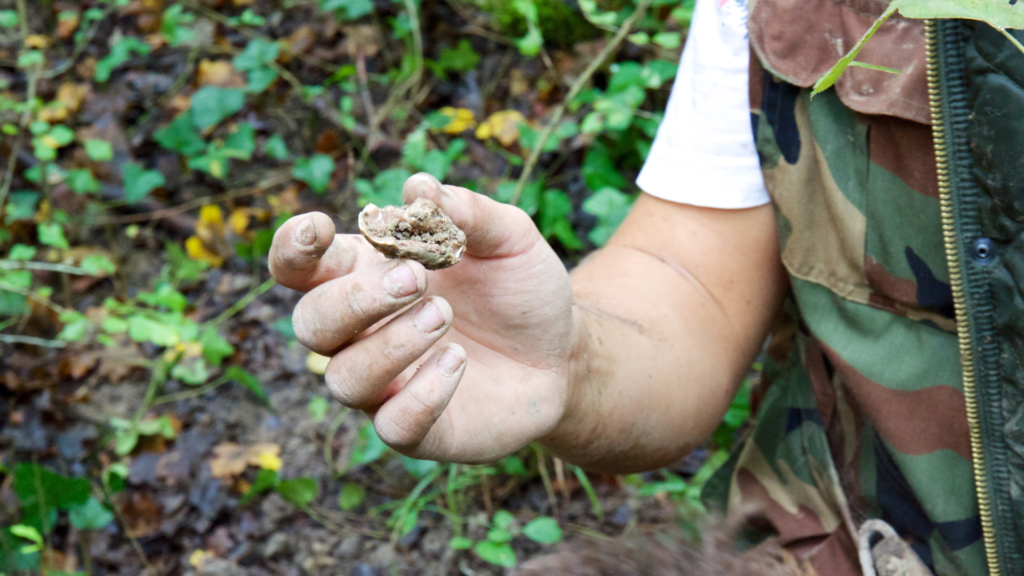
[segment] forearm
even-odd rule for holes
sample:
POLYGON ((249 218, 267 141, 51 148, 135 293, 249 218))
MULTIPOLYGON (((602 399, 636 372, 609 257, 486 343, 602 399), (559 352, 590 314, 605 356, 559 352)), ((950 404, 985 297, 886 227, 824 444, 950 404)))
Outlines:
MULTIPOLYGON (((758 349, 785 288, 776 265, 741 272, 707 266, 701 256, 676 258, 650 251, 627 231, 573 272, 575 342, 566 412, 556 430, 541 441, 554 452, 589 469, 618 472, 650 469, 672 462, 703 442, 714 431, 758 349)), ((759 245, 765 254, 736 256, 778 258, 776 248, 759 245)), ((695 241, 707 241, 697 229, 695 241)), ((740 239, 734 249, 744 250, 744 241, 740 239)), ((687 241, 681 233, 676 240, 687 241)))

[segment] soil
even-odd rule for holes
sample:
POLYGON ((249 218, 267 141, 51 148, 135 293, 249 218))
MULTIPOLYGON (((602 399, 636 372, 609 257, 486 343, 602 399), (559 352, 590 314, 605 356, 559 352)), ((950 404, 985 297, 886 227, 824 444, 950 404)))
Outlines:
POLYGON ((358 220, 360 232, 376 249, 390 258, 403 258, 416 260, 430 270, 445 269, 459 262, 466 248, 466 235, 430 200, 421 197, 412 204, 400 207, 390 206, 380 208, 372 204, 367 205, 360 214, 358 220))

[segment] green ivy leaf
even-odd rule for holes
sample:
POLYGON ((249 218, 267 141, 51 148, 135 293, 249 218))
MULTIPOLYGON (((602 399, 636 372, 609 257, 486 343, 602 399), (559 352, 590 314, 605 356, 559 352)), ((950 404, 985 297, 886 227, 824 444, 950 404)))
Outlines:
POLYGON ((34 257, 37 251, 35 247, 19 243, 12 246, 8 255, 8 259, 19 261, 29 261, 34 257))
POLYGON ((548 517, 540 517, 529 522, 523 529, 523 535, 532 540, 541 544, 552 544, 562 541, 562 531, 558 523, 555 519, 548 517))
POLYGON ((105 162, 113 160, 113 146, 108 142, 103 140, 93 139, 87 139, 84 143, 84 147, 87 155, 91 160, 99 162, 105 162))
POLYGON ((278 135, 273 135, 264 143, 264 153, 274 160, 283 161, 289 159, 289 153, 287 145, 282 137, 278 135))
POLYGON ((134 203, 144 198, 151 192, 156 189, 166 185, 166 180, 161 172, 154 170, 147 170, 140 164, 132 162, 124 163, 122 171, 122 175, 124 183, 124 193, 126 200, 130 203, 134 203))
POLYGON ((151 306, 164 308, 176 312, 182 312, 187 305, 187 300, 183 294, 176 290, 169 283, 160 283, 153 292, 140 292, 137 297, 140 301, 151 306))
POLYGON ((269 397, 260 382, 255 376, 238 366, 230 366, 224 374, 230 380, 235 381, 252 392, 265 405, 269 406, 269 397))
POLYGON ((202 152, 205 148, 205 143, 194 127, 194 123, 190 111, 177 116, 170 124, 154 132, 154 138, 162 147, 186 156, 193 156, 202 152))
POLYGON ((109 80, 113 70, 125 63, 130 59, 132 55, 148 55, 151 51, 151 46, 132 36, 125 36, 112 46, 108 56, 98 61, 96 66, 94 79, 99 82, 104 83, 109 80))
POLYGON ((114 518, 113 514, 97 500, 93 497, 89 497, 84 504, 74 507, 69 510, 69 520, 73 526, 81 530, 99 530, 104 528, 110 524, 114 518))
POLYGON ((480 558, 489 563, 507 568, 511 568, 515 566, 517 561, 516 555, 511 546, 507 543, 496 543, 486 540, 476 543, 473 550, 480 558))
POLYGON ((388 447, 380 438, 377 434, 372 424, 367 422, 360 430, 355 448, 350 459, 351 464, 366 464, 374 462, 380 459, 386 452, 388 447))
POLYGON ((0 27, 7 28, 12 28, 18 25, 19 21, 18 15, 15 10, 0 10, 0 27))
POLYGON ((85 503, 89 497, 91 489, 89 482, 86 478, 69 478, 55 473, 39 465, 24 462, 17 465, 14 472, 13 488, 24 507, 39 503, 40 495, 47 508, 67 510, 85 503))
POLYGON ((69 249, 69 244, 65 237, 63 229, 60 224, 54 222, 52 223, 41 223, 37 225, 38 238, 40 243, 60 249, 69 249))
POLYGON ((277 488, 278 493, 288 502, 297 507, 302 508, 311 503, 317 496, 319 489, 318 483, 312 478, 298 478, 280 482, 277 488))
POLYGON ((351 511, 361 504, 365 497, 366 491, 362 485, 353 483, 347 483, 342 486, 339 496, 339 506, 344 511, 351 511))
POLYGON ((210 372, 204 358, 192 358, 180 362, 174 365, 171 371, 171 376, 187 384, 194 386, 204 384, 209 380, 210 372))
POLYGON ((207 362, 216 367, 220 367, 224 359, 230 357, 235 351, 234 347, 218 333, 216 329, 208 328, 203 334, 199 341, 202 348, 203 356, 207 362))
POLYGON ((251 501, 254 497, 278 486, 279 480, 277 472, 270 469, 261 469, 258 473, 248 492, 245 493, 238 503, 244 505, 251 501))
POLYGON ((72 342, 81 341, 92 327, 92 323, 82 314, 76 311, 68 311, 61 314, 60 319, 65 325, 57 337, 60 340, 72 342))
POLYGON ((438 462, 430 460, 422 460, 410 458, 403 455, 401 459, 403 465, 410 474, 417 479, 422 478, 434 470, 439 466, 438 462))
POLYGON ((206 86, 195 93, 191 101, 192 105, 190 110, 193 122, 198 129, 203 130, 216 125, 226 118, 240 111, 244 105, 245 96, 241 90, 211 86, 206 86))
POLYGON ((468 39, 462 38, 455 49, 449 48, 442 49, 438 59, 438 65, 445 71, 449 70, 463 72, 475 69, 480 61, 480 55, 476 53, 468 39))
POLYGON ((582 209, 586 212, 597 217, 598 225, 589 233, 589 237, 596 246, 603 246, 609 240, 628 213, 635 199, 611 187, 604 187, 582 203, 582 209))
POLYGON ((292 175, 297 179, 309 185, 312 190, 320 195, 324 193, 336 168, 335 162, 331 157, 324 154, 317 154, 309 158, 300 159, 293 168, 292 175))
POLYGON ((101 326, 104 331, 109 334, 121 334, 127 332, 128 328, 128 322, 122 318, 116 317, 107 317, 102 321, 101 326))
POLYGON ((329 402, 324 398, 320 396, 316 396, 311 399, 307 407, 309 413, 314 422, 322 422, 326 417, 327 412, 330 406, 329 402))
POLYGON ((320 0, 320 9, 324 11, 334 11, 340 20, 355 20, 373 12, 374 8, 372 0, 320 0))
POLYGON ((83 258, 80 267, 87 273, 94 276, 102 276, 106 274, 113 274, 116 270, 116 266, 106 256, 99 254, 92 254, 83 258))
POLYGON ((180 339, 177 331, 174 327, 157 321, 140 314, 129 317, 128 322, 128 334, 131 339, 138 342, 151 342, 159 346, 171 346, 178 343, 180 339))
POLYGON ((451 549, 458 550, 465 550, 469 549, 473 546, 473 542, 471 539, 463 537, 455 537, 450 540, 449 545, 451 549))
POLYGON ((233 67, 239 71, 250 71, 265 67, 268 64, 277 60, 280 52, 280 45, 276 42, 268 41, 257 38, 250 40, 245 49, 233 59, 233 67))
POLYGON ((80 194, 97 193, 100 189, 100 184, 89 169, 73 169, 68 172, 67 181, 68 187, 75 193, 80 194))

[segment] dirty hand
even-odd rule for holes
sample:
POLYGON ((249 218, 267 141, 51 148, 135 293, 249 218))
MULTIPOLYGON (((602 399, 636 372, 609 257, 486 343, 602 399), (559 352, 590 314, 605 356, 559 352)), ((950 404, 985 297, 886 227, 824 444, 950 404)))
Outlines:
POLYGON ((406 182, 403 193, 406 204, 424 196, 439 206, 468 236, 467 251, 459 265, 430 273, 414 260, 387 260, 359 235, 336 235, 331 218, 319 212, 292 217, 276 232, 270 254, 270 271, 281 284, 306 293, 297 305, 292 318, 297 338, 310 349, 331 358, 324 378, 338 402, 367 412, 382 440, 401 453, 417 458, 472 463, 493 461, 552 431, 565 410, 570 355, 573 343, 571 285, 565 268, 524 212, 462 188, 444 186, 428 174, 416 174, 406 182))

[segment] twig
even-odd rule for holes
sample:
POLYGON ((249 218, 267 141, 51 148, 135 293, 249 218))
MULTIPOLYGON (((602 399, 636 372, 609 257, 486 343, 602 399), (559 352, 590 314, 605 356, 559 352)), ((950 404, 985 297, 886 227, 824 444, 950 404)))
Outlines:
POLYGON ((48 340, 40 338, 15 335, 0 334, 0 342, 14 344, 26 344, 52 348, 62 348, 66 347, 67 343, 55 340, 48 340))
POLYGON ((604 48, 572 85, 568 94, 558 106, 549 122, 542 131, 529 156, 518 181, 516 188, 509 203, 516 205, 535 168, 544 147, 551 134, 561 121, 567 106, 578 94, 589 81, 592 76, 603 64, 608 57, 615 52, 628 35, 632 27, 645 13, 652 0, 641 0, 633 14, 625 21, 611 41, 604 48))
POLYGON ((420 26, 419 12, 415 0, 405 0, 405 4, 410 20, 410 25, 413 37, 415 62, 415 70, 413 74, 415 81, 411 89, 413 93, 417 92, 419 84, 422 79, 424 67, 424 45, 422 33, 420 26))
POLYGON ((201 396, 206 393, 213 390, 231 380, 224 375, 214 381, 200 387, 176 393, 161 396, 153 400, 149 405, 150 408, 167 403, 175 402, 201 396))
POLYGON ((53 302, 40 297, 26 289, 11 285, 4 282, 0 282, 0 290, 16 293, 34 301, 50 309, 59 314, 73 311, 53 302))
POLYGON ((327 465, 327 469, 333 476, 335 473, 335 462, 333 456, 333 442, 338 430, 350 413, 351 409, 346 407, 342 409, 331 423, 326 436, 323 449, 324 460, 327 465))
POLYGON ((21 270, 25 269, 58 272, 86 276, 96 276, 82 268, 68 265, 31 261, 20 261, 4 259, 0 259, 0 269, 7 270, 21 270))
POLYGON ((206 326, 215 327, 222 323, 239 312, 254 300, 277 284, 275 278, 270 278, 255 288, 250 291, 227 310, 222 313, 213 319, 204 323, 206 326))
MULTIPOLYGON (((38 79, 41 73, 37 64, 28 73, 25 107, 20 122, 19 137, 8 159, 8 164, 2 185, 0 185, 0 214, 4 213, 5 204, 12 184, 18 158, 24 145, 25 131, 28 127, 31 119, 32 109, 31 102, 35 99, 38 79)), ((29 34, 27 9, 25 0, 17 0, 17 8, 19 17, 21 37, 23 43, 29 34)), ((42 177, 44 181, 48 180, 48 173, 44 170, 42 177)))
POLYGON ((271 175, 255 186, 226 192, 217 195, 199 198, 184 203, 177 206, 165 208, 145 213, 113 217, 90 223, 95 226, 137 223, 165 219, 181 214, 208 204, 219 203, 247 196, 258 196, 273 187, 291 181, 291 171, 287 169, 271 175))

